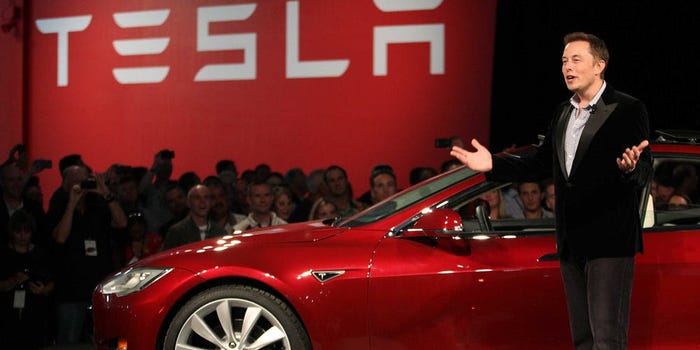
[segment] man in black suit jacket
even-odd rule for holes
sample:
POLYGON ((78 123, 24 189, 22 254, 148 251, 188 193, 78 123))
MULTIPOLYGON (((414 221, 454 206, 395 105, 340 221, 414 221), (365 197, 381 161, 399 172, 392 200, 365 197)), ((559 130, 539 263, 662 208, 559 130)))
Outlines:
POLYGON ((206 239, 225 235, 227 231, 211 222, 209 217, 209 213, 211 206, 211 195, 208 187, 200 184, 193 186, 188 192, 187 197, 187 204, 189 208, 189 214, 182 220, 169 228, 162 244, 162 250, 165 250, 206 239))
POLYGON ((573 97, 558 106, 544 142, 532 157, 521 159, 494 156, 475 140, 471 141, 477 152, 470 152, 455 146, 451 154, 474 170, 486 172, 487 178, 498 181, 518 181, 537 180, 552 175, 555 184, 556 202, 557 248, 567 300, 571 332, 576 349, 626 349, 634 262, 634 256, 643 249, 639 209, 643 188, 650 178, 652 171, 650 151, 646 150, 649 135, 648 116, 644 104, 633 97, 613 89, 603 78, 609 57, 605 43, 594 35, 583 33, 571 33, 564 38, 565 47, 562 59, 562 72, 568 89, 574 93, 573 97))

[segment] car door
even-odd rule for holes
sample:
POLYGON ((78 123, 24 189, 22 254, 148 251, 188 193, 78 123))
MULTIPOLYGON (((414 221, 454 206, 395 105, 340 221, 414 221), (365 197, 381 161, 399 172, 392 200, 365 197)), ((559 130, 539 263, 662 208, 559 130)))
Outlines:
MULTIPOLYGON (((700 348, 700 278, 700 204, 692 202, 683 206, 670 206, 656 193, 653 208, 647 215, 653 215, 650 227, 646 228, 644 234, 644 253, 637 256, 636 261, 635 279, 633 288, 630 327, 630 349, 679 349, 700 348)), ((655 184, 665 184, 663 170, 670 163, 671 174, 678 173, 678 169, 692 167, 700 170, 700 157, 668 153, 655 155, 655 184)), ((697 171, 691 173, 697 185, 697 171)))
POLYGON ((530 226, 525 220, 515 221, 505 228, 487 232, 471 231, 475 219, 463 210, 476 199, 479 193, 467 192, 456 196, 448 201, 446 206, 463 213, 467 230, 460 235, 446 235, 438 237, 423 237, 407 234, 389 235, 378 244, 371 264, 368 301, 370 344, 373 349, 399 349, 433 347, 452 349, 561 349, 571 347, 563 288, 555 253, 555 243, 552 219, 544 226, 530 226))

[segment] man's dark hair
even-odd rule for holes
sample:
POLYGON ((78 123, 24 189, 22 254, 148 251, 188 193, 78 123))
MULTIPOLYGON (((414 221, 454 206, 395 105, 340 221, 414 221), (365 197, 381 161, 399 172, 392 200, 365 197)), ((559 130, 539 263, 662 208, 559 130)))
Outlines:
POLYGON ((395 183, 396 181, 396 177, 391 166, 384 164, 379 164, 374 167, 370 175, 369 182, 371 188, 374 187, 374 179, 378 176, 384 174, 390 175, 394 180, 395 183))
POLYGON ((325 170, 323 175, 324 181, 324 182, 328 183, 328 179, 327 177, 329 172, 334 170, 338 170, 342 172, 343 176, 347 179, 347 174, 345 170, 341 167, 337 165, 331 165, 325 170))
POLYGON ((604 73, 607 68, 609 61, 610 57, 609 52, 606 45, 604 41, 598 37, 592 34, 581 32, 575 32, 567 34, 564 38, 564 45, 568 44, 575 41, 584 41, 589 43, 591 53, 595 59, 603 60, 606 64, 601 74, 601 80, 604 76, 604 73))
POLYGON ((224 183, 223 182, 220 178, 216 176, 210 175, 205 178, 202 182, 205 186, 210 187, 224 187, 224 183))
POLYGON ((216 163, 216 173, 219 174, 224 171, 231 171, 237 174, 238 173, 237 168, 233 160, 223 159, 225 160, 221 160, 216 163))

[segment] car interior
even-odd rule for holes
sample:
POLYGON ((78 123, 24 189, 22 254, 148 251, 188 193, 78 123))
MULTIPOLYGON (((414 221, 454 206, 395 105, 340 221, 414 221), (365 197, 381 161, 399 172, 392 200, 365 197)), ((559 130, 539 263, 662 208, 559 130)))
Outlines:
MULTIPOLYGON (((660 157, 654 160, 654 180, 642 195, 647 199, 642 201, 640 212, 644 228, 650 230, 668 230, 670 226, 676 226, 680 229, 700 227, 700 204, 698 178, 700 170, 700 159, 660 157), (670 196, 682 197, 685 201, 669 202, 670 196), (659 190, 663 188, 666 192, 659 190)), ((464 231, 468 233, 486 233, 528 235, 553 233, 555 223, 553 218, 532 219, 522 219, 512 218, 492 220, 489 216, 488 203, 471 192, 456 197, 449 201, 448 207, 458 212, 462 218, 464 231)), ((491 190, 498 189, 504 192, 512 184, 504 183, 487 182, 483 184, 478 193, 484 193, 491 190)))

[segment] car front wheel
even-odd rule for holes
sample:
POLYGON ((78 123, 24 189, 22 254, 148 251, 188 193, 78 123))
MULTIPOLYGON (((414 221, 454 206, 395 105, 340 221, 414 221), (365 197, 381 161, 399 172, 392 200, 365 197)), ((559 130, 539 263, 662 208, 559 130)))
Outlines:
POLYGON ((268 292, 257 288, 241 285, 225 285, 215 287, 199 293, 185 304, 176 314, 169 326, 164 341, 164 349, 229 349, 233 350, 254 349, 273 349, 302 350, 311 349, 310 342, 302 324, 286 303, 268 292))

